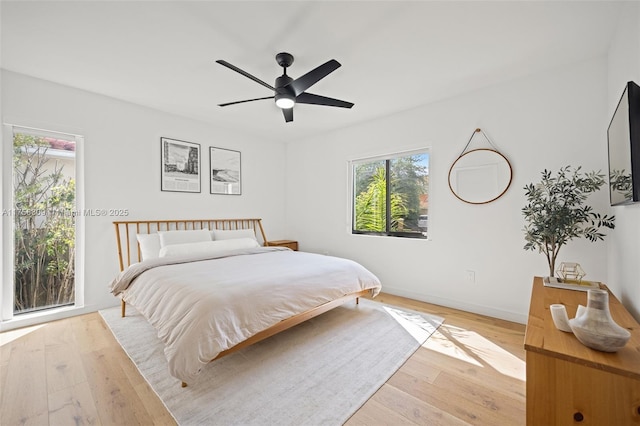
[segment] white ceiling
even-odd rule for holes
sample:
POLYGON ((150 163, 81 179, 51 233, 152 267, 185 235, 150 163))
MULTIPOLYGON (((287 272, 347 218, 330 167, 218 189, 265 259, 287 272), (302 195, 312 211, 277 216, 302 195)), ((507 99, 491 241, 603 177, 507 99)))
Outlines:
POLYGON ((208 122, 272 140, 291 141, 371 120, 514 78, 605 54, 619 15, 620 3, 611 1, 492 2, 482 1, 385 1, 281 2, 157 1, 63 2, 1 1, 1 66, 6 69, 208 122), (288 72, 294 79, 330 59, 337 59, 343 66, 309 89, 313 93, 354 102, 352 110, 310 105, 295 106, 293 123, 287 123, 271 99, 221 108, 218 103, 272 95, 268 89, 214 62, 222 58, 272 85, 282 71, 273 58, 280 51, 290 52, 296 59, 288 72))

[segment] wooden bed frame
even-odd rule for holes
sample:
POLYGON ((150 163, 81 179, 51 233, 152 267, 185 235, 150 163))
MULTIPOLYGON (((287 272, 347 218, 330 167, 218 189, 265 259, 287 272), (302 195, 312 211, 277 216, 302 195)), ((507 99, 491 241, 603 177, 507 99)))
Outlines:
MULTIPOLYGON (((116 236, 118 258, 121 271, 132 264, 142 261, 141 251, 136 236, 138 234, 151 234, 159 231, 178 230, 196 230, 200 229, 221 230, 234 230, 249 229, 253 230, 258 240, 265 246, 269 245, 260 218, 250 218, 248 219, 198 219, 123 221, 114 221, 116 236)), ((359 298, 370 294, 370 290, 361 290, 323 304, 284 320, 256 334, 250 338, 218 354, 212 361, 237 351, 288 329, 337 307, 353 299, 358 304, 359 298)), ((123 296, 121 302, 121 316, 125 318, 126 310, 126 303, 123 296)), ((187 387, 186 383, 182 381, 182 387, 187 387)))

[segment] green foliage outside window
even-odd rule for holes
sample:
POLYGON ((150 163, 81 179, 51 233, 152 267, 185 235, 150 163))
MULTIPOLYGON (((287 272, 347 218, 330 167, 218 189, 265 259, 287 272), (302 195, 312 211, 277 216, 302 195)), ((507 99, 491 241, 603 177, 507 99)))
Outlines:
POLYGON ((17 133, 14 137, 13 155, 14 217, 14 281, 15 288, 14 312, 18 313, 46 307, 74 303, 75 267, 75 180, 64 175, 63 166, 47 154, 50 146, 45 138, 17 133))
POLYGON ((391 233, 408 233, 422 235, 423 229, 418 228, 418 219, 420 215, 426 213, 425 199, 428 187, 428 174, 426 164, 426 155, 422 154, 397 157, 389 160, 381 160, 358 164, 354 170, 354 218, 353 229, 358 232, 391 233), (390 206, 390 223, 387 223, 387 210, 390 206), (390 182, 387 182, 387 167, 389 171, 390 182))
MULTIPOLYGON (((384 168, 378 168, 372 178, 367 189, 357 195, 355 204, 356 216, 355 229, 362 231, 384 232, 386 229, 386 181, 384 168)), ((391 226, 397 229, 397 222, 406 215, 407 209, 403 197, 398 194, 391 194, 391 226)))

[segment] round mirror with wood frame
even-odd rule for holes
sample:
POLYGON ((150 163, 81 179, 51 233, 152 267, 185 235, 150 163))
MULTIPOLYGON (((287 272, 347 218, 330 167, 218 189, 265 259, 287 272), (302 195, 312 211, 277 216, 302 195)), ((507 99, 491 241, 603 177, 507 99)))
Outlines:
POLYGON ((462 201, 471 204, 484 204, 494 201, 502 196, 510 186, 512 179, 512 167, 506 157, 496 150, 483 148, 468 151, 459 156, 450 168, 448 179, 450 189, 455 196, 462 201))

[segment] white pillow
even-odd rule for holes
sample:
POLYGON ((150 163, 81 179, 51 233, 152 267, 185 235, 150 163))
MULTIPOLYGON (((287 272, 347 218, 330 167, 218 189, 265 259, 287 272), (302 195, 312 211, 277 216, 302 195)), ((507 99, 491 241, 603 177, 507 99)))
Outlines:
POLYGON ((161 247, 172 245, 181 244, 200 242, 211 241, 210 231, 207 229, 202 229, 198 230, 184 230, 162 231, 158 232, 160 240, 161 247))
POLYGON ((211 233, 212 238, 214 241, 223 240, 243 238, 251 238, 256 240, 255 232, 251 229, 240 229, 238 230, 212 230, 211 233))
POLYGON ((159 257, 159 254, 161 247, 159 235, 156 232, 151 234, 137 234, 136 236, 141 252, 142 260, 154 259, 159 257))
POLYGON ((210 241, 191 243, 170 245, 162 248, 159 253, 159 257, 169 257, 193 255, 214 255, 223 254, 235 250, 259 247, 259 245, 255 239, 249 238, 239 238, 235 239, 216 241, 210 241))

